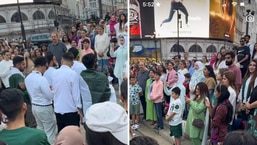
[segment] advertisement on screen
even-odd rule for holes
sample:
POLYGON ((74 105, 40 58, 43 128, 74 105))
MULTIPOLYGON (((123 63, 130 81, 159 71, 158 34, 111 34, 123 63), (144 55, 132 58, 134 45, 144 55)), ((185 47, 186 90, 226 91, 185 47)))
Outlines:
POLYGON ((236 5, 233 5, 232 0, 222 0, 216 1, 218 0, 211 0, 210 7, 210 38, 226 39, 227 40, 235 41, 235 27, 236 9, 236 5))
POLYGON ((209 26, 210 18, 209 20, 210 13, 209 15, 210 9, 210 1, 208 0, 154 0, 155 7, 154 7, 155 29, 156 33, 156 37, 158 38, 177 37, 179 31, 179 37, 209 38, 209 26))
MULTIPOLYGON (((14 4, 17 4, 17 0, 0 0, 0 5, 14 4)), ((33 0, 19 0, 19 3, 33 3, 33 0)))
POLYGON ((133 39, 148 38, 152 36, 153 36, 155 30, 154 29, 154 5, 152 5, 154 2, 154 0, 143 0, 145 1, 139 0, 130 0, 129 2, 130 12, 129 10, 130 35, 130 39, 133 39))

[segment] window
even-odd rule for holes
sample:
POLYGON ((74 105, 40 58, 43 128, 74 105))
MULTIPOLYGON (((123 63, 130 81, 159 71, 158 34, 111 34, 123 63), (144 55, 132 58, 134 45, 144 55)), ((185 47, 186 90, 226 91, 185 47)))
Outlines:
POLYGON ((202 49, 199 45, 195 44, 193 45, 189 48, 189 52, 202 52, 202 49))
MULTIPOLYGON (((11 22, 20 22, 20 20, 19 13, 17 12, 13 14, 11 18, 11 22)), ((28 19, 27 15, 22 12, 21 11, 22 20, 24 21, 28 20, 28 19)))
POLYGON ((4 17, 0 15, 0 23, 6 23, 6 21, 4 17))
POLYGON ((48 15, 48 18, 51 19, 55 19, 55 13, 51 10, 48 15))
POLYGON ((217 52, 217 50, 215 46, 213 45, 211 45, 207 47, 206 52, 217 52))
MULTIPOLYGON (((171 49, 170 52, 178 52, 178 45, 176 44, 174 44, 171 49)), ((184 52, 185 51, 183 47, 180 45, 179 46, 179 52, 184 52)))
POLYGON ((33 16, 33 20, 36 20, 45 19, 45 17, 43 13, 44 12, 42 12, 38 10, 39 11, 34 12, 33 16))
POLYGON ((96 2, 90 2, 90 7, 92 8, 96 8, 96 2))

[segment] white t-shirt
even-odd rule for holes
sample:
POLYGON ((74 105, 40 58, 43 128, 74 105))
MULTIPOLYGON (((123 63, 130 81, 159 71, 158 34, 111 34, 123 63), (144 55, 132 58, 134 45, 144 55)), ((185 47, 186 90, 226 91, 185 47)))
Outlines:
POLYGON ((167 114, 169 115, 173 112, 176 113, 169 121, 169 125, 174 126, 178 125, 182 123, 182 118, 183 108, 182 103, 180 99, 180 98, 175 99, 177 100, 171 101, 170 102, 170 106, 167 114))

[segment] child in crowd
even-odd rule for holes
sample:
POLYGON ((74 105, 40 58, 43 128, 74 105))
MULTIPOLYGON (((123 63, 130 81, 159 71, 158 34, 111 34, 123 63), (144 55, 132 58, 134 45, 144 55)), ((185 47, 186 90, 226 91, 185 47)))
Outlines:
POLYGON ((133 75, 131 75, 130 78, 129 95, 130 93, 130 114, 132 117, 132 128, 135 129, 139 128, 139 122, 140 106, 140 100, 139 96, 141 96, 142 92, 142 88, 137 84, 137 80, 135 76, 133 75))
POLYGON ((162 110, 163 91, 164 87, 163 82, 160 80, 161 72, 157 71, 155 73, 155 81, 154 81, 152 86, 152 90, 150 94, 150 99, 154 102, 154 106, 156 111, 157 117, 157 124, 154 128, 154 129, 159 130, 163 129, 163 125, 162 110))
POLYGON ((170 136, 174 136, 175 138, 175 145, 181 145, 181 139, 180 139, 182 135, 182 122, 183 106, 181 101, 179 97, 181 91, 179 87, 176 87, 172 89, 172 95, 171 95, 174 100, 175 101, 170 101, 170 107, 168 112, 165 118, 168 122, 169 120, 170 130, 170 136))

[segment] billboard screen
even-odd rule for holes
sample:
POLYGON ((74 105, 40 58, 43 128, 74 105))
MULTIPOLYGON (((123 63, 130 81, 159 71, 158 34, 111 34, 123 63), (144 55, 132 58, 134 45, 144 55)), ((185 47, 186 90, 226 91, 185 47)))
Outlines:
MULTIPOLYGON (((0 0, 0 5, 14 4, 17 4, 17 0, 0 0)), ((19 3, 31 3, 34 1, 32 0, 19 0, 19 3)))
MULTIPOLYGON (((52 2, 60 4, 62 3, 62 0, 19 0, 19 2, 20 4, 25 3, 54 3, 52 2)), ((17 0, 0 0, 0 5, 17 4, 17 0)))
POLYGON ((208 0, 154 0, 155 5, 154 9, 156 37, 158 38, 169 37, 177 37, 178 32, 177 25, 178 23, 179 27, 179 37, 197 37, 208 38, 209 36, 209 19, 210 1, 208 0), (179 12, 180 16, 179 22, 177 12, 179 12))
POLYGON ((233 41, 235 41, 235 26, 236 10, 236 6, 233 6, 232 4, 232 0, 229 0, 224 3, 221 2, 223 1, 216 1, 212 0, 210 4, 210 38, 214 38, 225 39, 233 41))
POLYGON ((62 2, 62 0, 34 0, 34 3, 56 3, 61 4, 62 2))
POLYGON ((155 1, 153 0, 143 0, 145 1, 139 0, 130 0, 129 6, 130 8, 129 14, 130 28, 130 37, 131 39, 140 38, 150 37, 150 35, 153 35, 154 31, 154 7, 150 5, 146 6, 147 3, 151 4, 155 1))

